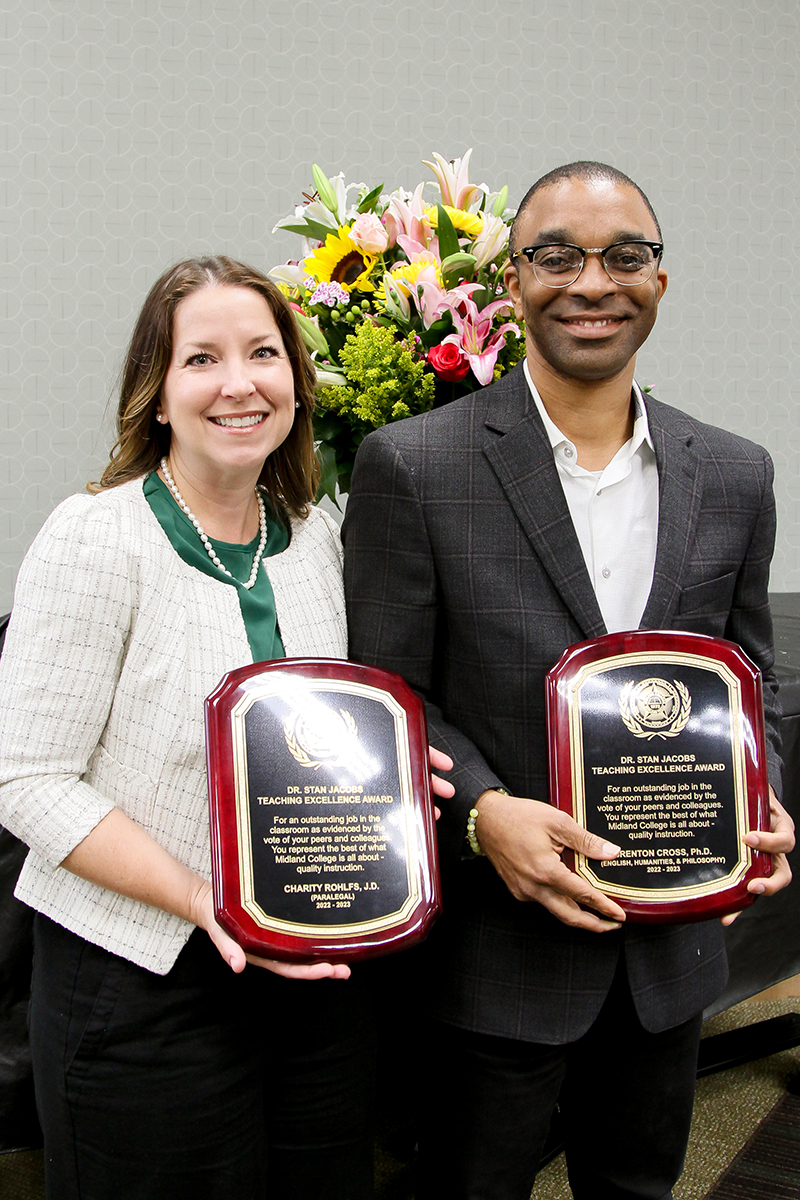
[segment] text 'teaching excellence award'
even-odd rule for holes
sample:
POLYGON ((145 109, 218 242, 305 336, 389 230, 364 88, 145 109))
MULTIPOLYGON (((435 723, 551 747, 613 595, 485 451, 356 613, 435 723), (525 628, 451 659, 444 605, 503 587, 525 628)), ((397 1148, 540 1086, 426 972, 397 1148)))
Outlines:
POLYGON ((771 874, 771 856, 750 849, 741 840, 747 832, 770 828, 761 674, 735 643, 703 635, 663 631, 638 631, 608 635, 570 647, 547 676, 550 800, 585 828, 623 848, 617 858, 601 862, 570 851, 564 861, 595 887, 612 897, 635 922, 682 922, 719 916, 741 909, 754 901, 747 882, 771 874))
POLYGON ((397 674, 336 659, 284 659, 240 668, 227 674, 205 703, 214 898, 217 920, 246 951, 260 956, 298 962, 347 961, 400 950, 423 939, 440 910, 440 885, 423 704, 397 674))

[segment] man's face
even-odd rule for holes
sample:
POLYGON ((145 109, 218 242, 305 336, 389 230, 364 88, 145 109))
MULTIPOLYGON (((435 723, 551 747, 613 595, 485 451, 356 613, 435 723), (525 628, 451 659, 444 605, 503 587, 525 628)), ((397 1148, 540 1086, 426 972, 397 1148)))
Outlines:
MULTIPOLYGON (((625 369, 652 329, 667 280, 666 272, 658 268, 646 283, 627 287, 611 281, 598 255, 589 255, 576 282, 559 290, 538 283, 531 264, 523 257, 507 269, 505 279, 518 317, 525 318, 528 362, 534 374, 538 365, 566 379, 593 381, 610 379, 625 369)), ((637 239, 659 241, 657 227, 636 189, 608 181, 587 181, 572 179, 539 190, 522 216, 516 248, 545 243, 571 243, 585 248, 606 247, 613 243, 637 239)))

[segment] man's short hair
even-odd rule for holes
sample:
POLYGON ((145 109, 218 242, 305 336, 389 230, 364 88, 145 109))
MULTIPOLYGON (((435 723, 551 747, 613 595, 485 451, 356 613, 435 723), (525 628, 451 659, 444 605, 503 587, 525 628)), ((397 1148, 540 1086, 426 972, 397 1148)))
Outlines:
POLYGON ((511 228, 509 243, 509 250, 512 255, 518 248, 517 239, 520 219, 524 214, 538 191, 572 179, 578 179, 585 182, 604 181, 633 188, 641 197, 656 226, 659 242, 662 238, 660 225, 650 201, 639 185, 619 170, 609 165, 594 161, 582 160, 559 166, 544 175, 531 187, 522 200, 511 228))

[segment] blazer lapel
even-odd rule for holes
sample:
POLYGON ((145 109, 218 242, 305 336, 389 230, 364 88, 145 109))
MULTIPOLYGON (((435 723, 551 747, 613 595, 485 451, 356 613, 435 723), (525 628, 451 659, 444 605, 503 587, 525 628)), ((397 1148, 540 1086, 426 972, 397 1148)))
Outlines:
POLYGON ((505 389, 505 396, 496 396, 485 421, 486 427, 496 435, 487 441, 484 451, 528 539, 549 577, 586 638, 603 635, 606 631, 554 462, 552 449, 520 368, 516 387, 505 389))
POLYGON ((672 411, 647 400, 648 420, 656 456, 659 479, 659 512, 658 539, 653 582, 640 627, 650 629, 669 628, 677 608, 686 558, 693 544, 702 494, 700 475, 700 460, 692 448, 693 433, 688 429, 670 429, 667 424, 672 411))

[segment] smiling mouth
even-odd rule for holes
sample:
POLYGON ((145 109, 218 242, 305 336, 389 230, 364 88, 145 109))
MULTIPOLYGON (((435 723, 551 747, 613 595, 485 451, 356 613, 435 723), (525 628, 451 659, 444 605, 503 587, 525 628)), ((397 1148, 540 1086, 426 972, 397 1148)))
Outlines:
POLYGON ((627 319, 624 317, 616 317, 596 318, 590 318, 568 317, 560 318, 562 323, 591 329, 600 328, 621 323, 627 319))
POLYGON ((208 418, 211 422, 219 426, 227 428, 244 428, 256 426, 263 422, 267 417, 268 413, 261 413, 246 416, 224 417, 214 417, 208 418))

